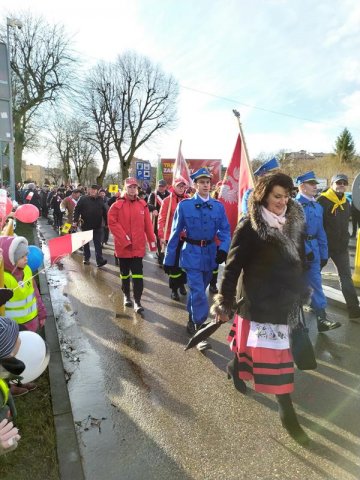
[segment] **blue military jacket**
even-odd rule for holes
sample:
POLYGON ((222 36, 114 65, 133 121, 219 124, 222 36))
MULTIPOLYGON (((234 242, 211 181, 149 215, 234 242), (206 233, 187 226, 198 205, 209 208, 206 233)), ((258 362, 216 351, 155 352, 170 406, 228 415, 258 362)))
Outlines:
POLYGON ((217 265, 215 261, 217 244, 222 251, 228 252, 230 245, 230 227, 226 215, 224 207, 222 203, 210 197, 208 201, 204 202, 196 193, 192 198, 183 200, 177 207, 174 216, 170 238, 167 247, 164 263, 166 265, 172 266, 176 264, 176 255, 181 232, 185 231, 186 237, 193 240, 201 240, 212 241, 209 245, 203 246, 191 244, 185 241, 181 249, 179 265, 185 269, 194 269, 204 271, 212 271, 217 265), (215 244, 215 236, 219 240, 215 244))
POLYGON ((297 194, 296 199, 302 206, 305 213, 306 223, 305 255, 313 251, 315 260, 328 259, 328 252, 327 237, 323 225, 323 209, 321 205, 315 201, 310 200, 300 194, 297 194))

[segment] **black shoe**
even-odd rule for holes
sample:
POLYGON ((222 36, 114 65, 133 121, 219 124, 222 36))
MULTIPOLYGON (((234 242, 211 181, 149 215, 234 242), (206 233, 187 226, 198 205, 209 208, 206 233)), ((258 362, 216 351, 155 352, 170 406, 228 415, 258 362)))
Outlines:
POLYGON ((210 284, 209 288, 209 292, 215 294, 217 294, 218 293, 218 289, 216 285, 212 285, 210 284))
POLYGON ((124 296, 124 300, 123 300, 125 308, 126 307, 131 307, 133 305, 131 300, 129 296, 124 296))
POLYGON ((84 265, 90 265, 90 260, 88 260, 84 259, 83 262, 84 265))
POLYGON ((107 264, 107 261, 108 260, 105 259, 101 260, 98 264, 97 262, 97 267, 101 267, 107 264))
POLYGON ((351 310, 350 310, 348 315, 350 319, 360 319, 360 307, 358 307, 351 310))
POLYGON ((171 299, 176 301, 180 301, 180 298, 178 292, 175 290, 174 289, 171 293, 171 299))
POLYGON ((227 369, 226 367, 228 378, 228 379, 232 378, 235 387, 240 393, 245 394, 246 394, 247 388, 245 382, 241 379, 239 378, 238 373, 238 361, 236 356, 234 359, 227 364, 227 369))
POLYGON ((338 328, 342 325, 341 324, 340 322, 334 322, 327 319, 318 319, 318 332, 324 332, 338 328))
POLYGON ((196 326, 191 320, 189 320, 187 325, 186 329, 189 335, 194 336, 196 332, 197 331, 196 326))
POLYGON ((141 313, 145 310, 144 309, 142 306, 140 302, 136 302, 135 300, 134 305, 134 309, 135 313, 141 313))
POLYGON ((185 287, 185 285, 181 285, 179 289, 179 291, 181 295, 185 296, 187 295, 187 291, 185 287))

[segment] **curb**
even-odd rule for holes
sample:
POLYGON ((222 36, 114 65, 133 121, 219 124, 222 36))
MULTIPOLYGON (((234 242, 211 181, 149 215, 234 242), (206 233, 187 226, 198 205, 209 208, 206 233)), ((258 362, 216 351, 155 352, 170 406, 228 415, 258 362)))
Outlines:
MULTIPOLYGON (((57 332, 56 323, 52 306, 50 292, 46 274, 44 275, 39 275, 40 291, 43 300, 48 314, 45 324, 45 336, 50 351, 49 374, 52 406, 56 436, 57 454, 60 478, 62 480, 74 479, 79 480, 85 480, 81 458, 68 391, 65 377, 61 351, 57 332)), ((39 240, 36 232, 34 236, 36 246, 40 247, 39 240)))

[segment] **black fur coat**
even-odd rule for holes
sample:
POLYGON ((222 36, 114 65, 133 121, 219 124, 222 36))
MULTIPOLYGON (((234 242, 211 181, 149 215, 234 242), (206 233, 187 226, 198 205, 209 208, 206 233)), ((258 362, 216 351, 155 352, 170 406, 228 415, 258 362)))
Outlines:
POLYGON ((223 312, 230 314, 234 311, 235 295, 238 289, 237 301, 241 295, 245 301, 239 313, 246 318, 261 323, 286 324, 296 322, 295 318, 298 313, 298 307, 307 291, 304 269, 304 214, 301 206, 290 198, 287 206, 286 221, 282 231, 270 227, 264 220, 261 213, 261 206, 250 197, 248 216, 238 224, 233 237, 219 293, 215 298, 212 313, 223 312))

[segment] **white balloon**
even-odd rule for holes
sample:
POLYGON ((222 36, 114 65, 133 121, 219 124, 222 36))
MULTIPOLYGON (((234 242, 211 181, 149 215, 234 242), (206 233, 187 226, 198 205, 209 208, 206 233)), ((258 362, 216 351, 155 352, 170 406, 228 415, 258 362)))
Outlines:
POLYGON ((25 366, 25 370, 21 375, 23 383, 31 382, 39 377, 47 367, 50 357, 48 348, 41 336, 34 332, 28 331, 21 331, 19 335, 21 343, 18 353, 16 354, 16 358, 24 362, 25 366))

